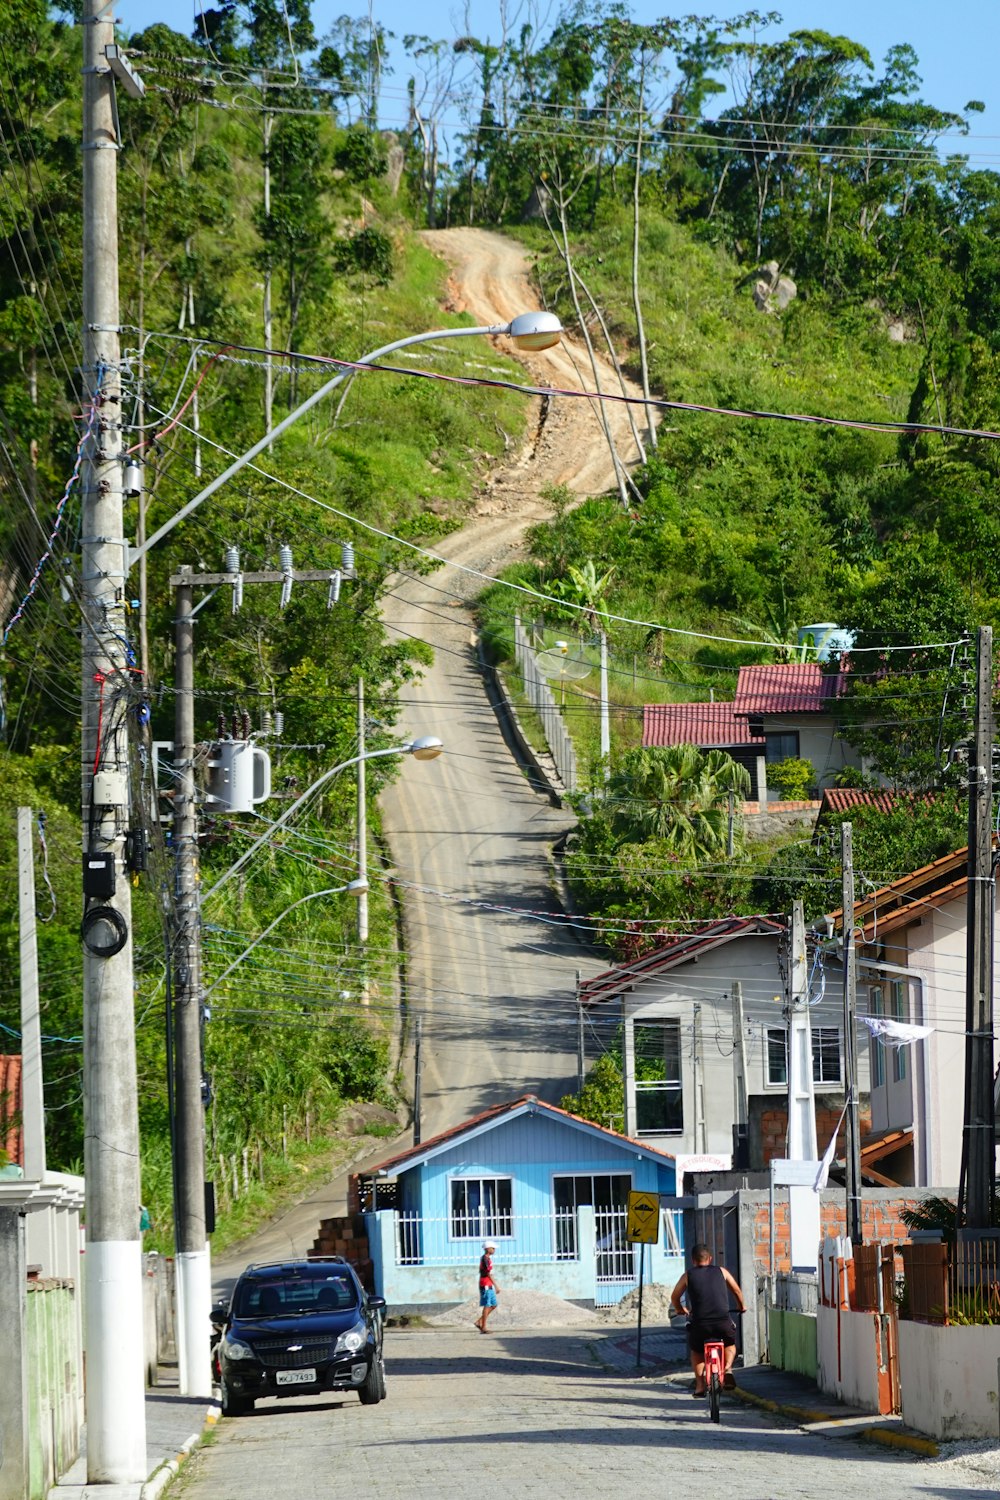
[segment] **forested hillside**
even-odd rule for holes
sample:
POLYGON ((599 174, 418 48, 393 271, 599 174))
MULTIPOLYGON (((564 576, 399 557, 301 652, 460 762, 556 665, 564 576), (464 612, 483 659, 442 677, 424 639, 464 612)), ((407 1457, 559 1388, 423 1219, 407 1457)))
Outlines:
MULTIPOLYGON (((331 374, 332 366, 412 332, 462 323, 419 229, 469 223, 507 230, 535 253, 539 301, 605 353, 607 341, 652 402, 633 406, 637 453, 622 454, 617 491, 573 509, 559 493, 516 576, 544 596, 537 609, 555 627, 588 606, 605 620, 614 656, 632 663, 633 693, 621 692, 611 767, 631 791, 583 822, 578 895, 597 910, 670 919, 724 909, 781 910, 804 880, 821 909, 836 862, 798 848, 726 857, 634 807, 637 703, 729 694, 739 664, 783 657, 801 625, 828 619, 856 632, 848 728, 892 784, 923 793, 949 786, 949 750, 964 733, 961 632, 994 619, 1000 594, 999 178, 960 154, 972 104, 921 99, 918 60, 905 44, 874 60, 853 40, 810 30, 762 43, 754 17, 635 26, 617 5, 566 5, 546 29, 501 37, 391 38, 345 17, 328 37, 315 36, 308 1, 223 0, 191 38, 160 24, 126 40, 148 89, 140 102, 120 95, 121 290, 129 446, 145 474, 126 529, 148 534, 331 374), (378 114, 389 82, 408 99, 408 128, 387 133, 378 114)), ((271 730, 277 788, 286 798, 356 748, 355 685, 364 678, 376 745, 391 743, 400 694, 427 648, 387 642, 377 608, 393 569, 432 566, 410 543, 433 550, 526 422, 521 369, 494 349, 463 342, 397 355, 398 372, 354 378, 173 533, 134 582, 135 756, 173 733, 170 575, 182 563, 215 568, 237 546, 245 568, 275 568, 285 544, 299 567, 338 568, 343 542, 354 546, 358 573, 330 609, 325 587, 297 586, 285 610, 276 591, 248 589, 236 614, 225 589, 198 613, 198 735, 207 740, 235 713, 271 730), (407 377, 403 366, 464 381, 407 377)), ((79 649, 76 462, 91 401, 80 381, 79 30, 39 0, 11 0, 0 15, 0 581, 3 776, 0 863, 12 888, 16 804, 44 811, 51 899, 41 937, 53 1161, 64 1166, 80 1156, 78 871, 79 649)), ((308 908, 285 924, 281 972, 251 962, 216 992, 206 1036, 216 1154, 334 1121, 341 1099, 387 1097, 387 1033, 397 1018, 395 909, 373 892, 371 955, 362 973, 349 908, 308 908)), ((331 886, 351 878, 350 786, 341 778, 311 810, 309 858, 272 849, 206 911, 206 983, 325 871, 331 886)), ((137 893, 138 1027, 149 1184, 166 1161, 163 1030, 172 856, 150 813, 154 857, 137 893)), ((860 860, 874 878, 953 841, 961 821, 946 798, 905 824, 861 830, 860 860)), ((17 926, 9 905, 0 924, 0 1023, 17 1033, 17 926)), ((202 847, 207 880, 253 837, 254 827, 212 825, 202 847)), ((500 656, 509 650, 513 598, 496 586, 483 603, 485 633, 500 656)), ((645 802, 682 806, 652 775, 645 802)), ((368 780, 373 801, 389 761, 375 762, 368 780)))

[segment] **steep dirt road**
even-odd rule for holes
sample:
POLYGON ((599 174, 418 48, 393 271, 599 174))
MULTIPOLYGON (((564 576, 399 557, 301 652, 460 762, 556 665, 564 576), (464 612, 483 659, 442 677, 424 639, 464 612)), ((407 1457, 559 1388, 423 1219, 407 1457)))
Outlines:
MULTIPOLYGON (((448 1127, 492 1105, 530 1091, 553 1100, 575 1085, 577 1036, 574 1003, 576 975, 602 966, 549 916, 556 906, 549 880, 551 844, 572 819, 532 791, 505 744, 485 692, 473 644, 473 620, 465 603, 482 591, 482 580, 459 570, 457 563, 492 577, 519 553, 526 527, 552 512, 538 497, 548 484, 564 484, 581 497, 603 492, 614 484, 613 466, 595 403, 550 397, 534 402, 527 443, 486 483, 468 525, 434 549, 452 563, 424 580, 401 574, 384 605, 388 629, 428 641, 435 647, 435 664, 409 693, 404 725, 411 734, 438 733, 447 753, 431 764, 404 763, 402 776, 383 798, 384 822, 399 879, 406 883, 407 989, 412 1016, 423 1018, 423 1136, 448 1127)), ((427 233, 426 240, 450 265, 449 300, 483 324, 502 322, 539 304, 523 249, 497 235, 471 228, 427 233)), ((568 340, 541 355, 519 355, 535 384, 593 390, 585 350, 568 340)), ((631 464, 636 453, 623 407, 608 409, 621 456, 631 464)), ((603 368, 601 388, 619 390, 613 369, 603 368)))

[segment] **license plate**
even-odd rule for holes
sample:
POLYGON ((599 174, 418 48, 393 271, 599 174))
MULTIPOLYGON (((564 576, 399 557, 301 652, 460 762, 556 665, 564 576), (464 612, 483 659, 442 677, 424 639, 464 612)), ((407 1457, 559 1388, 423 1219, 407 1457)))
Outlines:
POLYGON ((317 1380, 316 1369, 307 1369, 276 1371, 275 1380, 277 1385, 292 1385, 313 1383, 317 1380))

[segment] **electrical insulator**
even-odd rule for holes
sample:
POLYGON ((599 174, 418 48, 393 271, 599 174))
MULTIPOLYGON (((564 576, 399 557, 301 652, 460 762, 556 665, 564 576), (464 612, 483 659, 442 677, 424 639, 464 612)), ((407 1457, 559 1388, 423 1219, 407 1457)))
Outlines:
POLYGON ((249 713, 244 711, 242 715, 242 738, 249 741, 251 730, 251 718, 249 713))
POLYGON ((342 576, 340 571, 336 570, 330 575, 327 605, 328 609, 332 608, 338 602, 340 595, 342 576))
POLYGON ((341 570, 344 575, 349 578, 353 578, 355 573, 355 550, 351 543, 346 542, 342 544, 342 566, 341 570))
POLYGON ((240 717, 237 712, 233 712, 231 716, 231 738, 237 741, 240 737, 240 717))
POLYGON ((262 716, 262 733, 266 735, 271 735, 273 728, 273 717, 271 711, 264 710, 262 716))
POLYGON ((287 545, 282 545, 279 550, 279 563, 283 576, 280 604, 281 609, 286 608, 291 599, 292 585, 292 574, 293 562, 291 548, 287 545))
POLYGON ((277 710, 274 715, 274 732, 276 736, 280 736, 283 732, 283 712, 277 710))
POLYGON ((224 738, 226 730, 225 729, 225 714, 220 710, 217 719, 217 732, 219 739, 224 738))

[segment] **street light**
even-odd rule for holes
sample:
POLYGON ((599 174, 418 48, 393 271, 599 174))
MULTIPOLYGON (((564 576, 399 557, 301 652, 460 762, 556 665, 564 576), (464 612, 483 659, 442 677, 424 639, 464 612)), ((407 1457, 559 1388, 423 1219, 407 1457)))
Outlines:
POLYGON ((275 928, 291 911, 308 902, 319 898, 347 893, 353 894, 359 897, 367 892, 369 888, 367 880, 355 879, 341 887, 324 889, 305 895, 289 905, 241 952, 202 995, 203 1004, 219 986, 275 928))
POLYGON ((517 314, 509 323, 448 329, 409 335, 363 355, 349 370, 343 370, 318 389, 194 497, 147 539, 135 547, 128 547, 127 571, 156 544, 247 464, 338 386, 364 366, 388 354, 412 345, 446 339, 478 335, 510 338, 518 348, 527 351, 542 351, 558 343, 564 331, 557 315, 544 311, 517 314))

